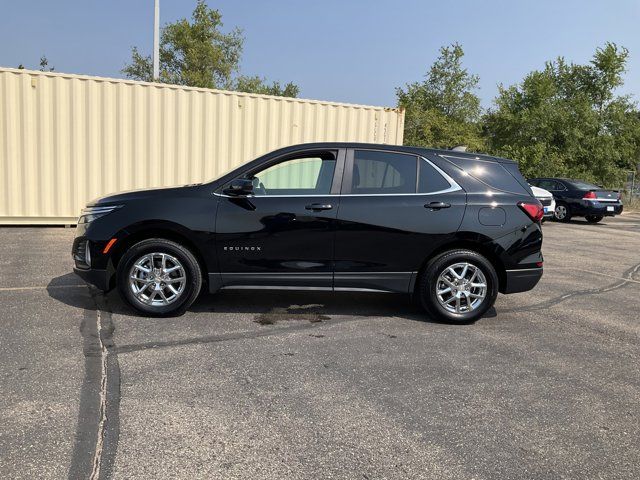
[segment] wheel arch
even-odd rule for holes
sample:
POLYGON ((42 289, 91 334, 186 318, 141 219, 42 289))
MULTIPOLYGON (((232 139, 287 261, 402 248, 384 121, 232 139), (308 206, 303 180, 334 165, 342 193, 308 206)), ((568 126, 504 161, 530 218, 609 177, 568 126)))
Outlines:
POLYGON ((465 238, 457 238, 454 241, 441 245, 432 251, 422 262, 416 276, 416 281, 414 282, 412 294, 415 295, 419 284, 418 280, 431 260, 444 252, 451 250, 464 249, 476 252, 484 256, 491 263, 495 270, 498 277, 498 290, 502 292, 506 284, 506 268, 498 253, 480 240, 465 238))
POLYGON ((119 239, 115 244, 110 256, 110 261, 113 272, 109 279, 110 287, 114 287, 116 278, 115 273, 119 262, 127 250, 135 244, 141 241, 152 238, 160 238, 173 241, 188 249, 195 257, 202 273, 203 282, 207 280, 208 264, 202 250, 194 240, 189 236, 189 230, 185 227, 175 223, 166 221, 152 221, 150 222, 143 222, 132 225, 120 231, 115 237, 119 239))

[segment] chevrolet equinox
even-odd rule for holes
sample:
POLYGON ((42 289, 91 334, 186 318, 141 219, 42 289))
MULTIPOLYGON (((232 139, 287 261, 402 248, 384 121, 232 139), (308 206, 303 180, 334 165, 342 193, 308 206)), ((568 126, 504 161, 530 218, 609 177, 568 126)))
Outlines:
POLYGON ((105 292, 116 287, 124 300, 137 310, 151 316, 180 315, 195 301, 204 284, 210 293, 223 289, 286 289, 342 291, 398 292, 413 295, 433 319, 464 324, 479 318, 494 304, 497 294, 529 291, 542 278, 542 207, 513 161, 478 154, 399 146, 345 143, 316 143, 288 147, 269 153, 209 183, 114 194, 91 202, 82 210, 72 250, 76 274, 105 292))

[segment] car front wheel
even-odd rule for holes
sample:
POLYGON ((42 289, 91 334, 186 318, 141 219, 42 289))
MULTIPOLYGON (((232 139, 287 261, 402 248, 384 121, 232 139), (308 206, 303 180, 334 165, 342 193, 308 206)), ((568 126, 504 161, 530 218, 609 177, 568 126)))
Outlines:
POLYGON ((419 284, 419 297, 424 308, 431 316, 438 320, 453 323, 469 323, 479 318, 494 304, 498 291, 498 279, 494 267, 485 257, 476 252, 469 250, 452 250, 438 255, 428 263, 422 274, 419 284))
POLYGON ((194 302, 200 292, 202 284, 202 274, 197 260, 189 250, 175 242, 164 239, 155 238, 142 241, 134 245, 124 254, 117 267, 117 284, 120 295, 131 306, 142 313, 152 316, 180 315, 194 302))

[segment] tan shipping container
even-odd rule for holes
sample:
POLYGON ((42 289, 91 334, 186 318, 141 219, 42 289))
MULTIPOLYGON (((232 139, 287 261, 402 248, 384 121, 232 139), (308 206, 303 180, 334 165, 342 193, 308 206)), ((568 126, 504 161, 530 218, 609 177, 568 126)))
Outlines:
POLYGON ((67 74, 0 68, 0 224, 74 224, 80 211, 88 200, 113 192, 207 181, 266 152, 288 145, 319 141, 351 141, 394 144, 402 144, 404 113, 398 109, 279 97, 67 74))

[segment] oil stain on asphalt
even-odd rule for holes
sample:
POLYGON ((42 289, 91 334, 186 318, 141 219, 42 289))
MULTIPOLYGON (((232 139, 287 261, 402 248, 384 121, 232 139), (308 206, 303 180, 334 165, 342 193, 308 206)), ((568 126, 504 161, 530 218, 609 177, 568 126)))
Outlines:
POLYGON ((321 313, 321 311, 324 305, 316 304, 310 304, 308 305, 294 305, 284 308, 279 307, 272 309, 268 312, 257 315, 254 321, 261 325, 273 325, 278 322, 291 321, 307 321, 310 323, 316 323, 331 319, 330 317, 321 313))

